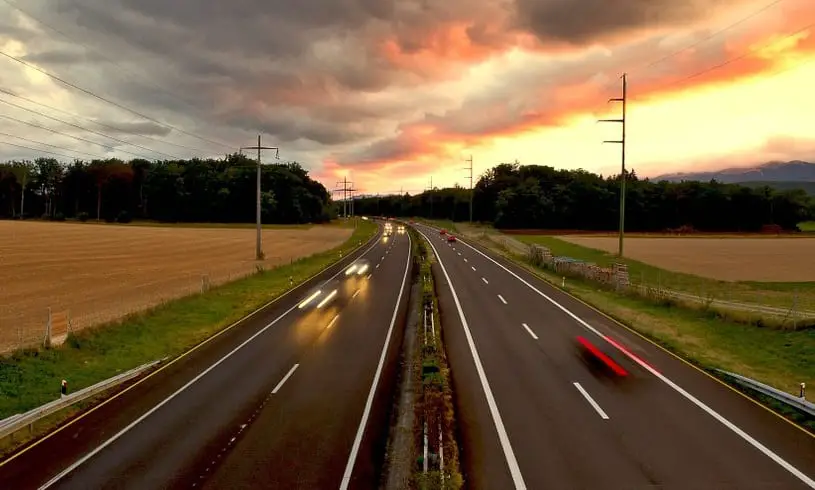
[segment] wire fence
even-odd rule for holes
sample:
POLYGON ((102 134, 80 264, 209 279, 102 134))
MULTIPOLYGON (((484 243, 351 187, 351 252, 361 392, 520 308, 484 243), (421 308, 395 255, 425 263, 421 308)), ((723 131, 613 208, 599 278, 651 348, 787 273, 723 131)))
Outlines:
POLYGON ((758 288, 738 283, 688 279, 674 274, 657 272, 647 274, 642 272, 631 274, 626 264, 619 263, 606 267, 568 257, 554 256, 547 247, 534 244, 528 245, 510 237, 482 231, 469 236, 478 240, 490 242, 499 248, 533 265, 557 274, 565 284, 566 278, 579 278, 601 286, 606 289, 667 304, 673 304, 716 311, 738 321, 759 322, 764 325, 796 329, 815 326, 815 294, 803 287, 780 285, 775 289, 758 288))

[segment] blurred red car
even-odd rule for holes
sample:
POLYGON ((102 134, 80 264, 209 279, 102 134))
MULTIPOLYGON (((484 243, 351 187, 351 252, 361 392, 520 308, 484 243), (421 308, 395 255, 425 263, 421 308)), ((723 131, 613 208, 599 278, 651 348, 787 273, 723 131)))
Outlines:
POLYGON ((452 242, 456 242, 456 237, 452 235, 449 235, 447 238, 448 243, 452 242))
POLYGON ((441 229, 440 232, 441 235, 443 235, 447 234, 447 230, 445 229, 441 229))

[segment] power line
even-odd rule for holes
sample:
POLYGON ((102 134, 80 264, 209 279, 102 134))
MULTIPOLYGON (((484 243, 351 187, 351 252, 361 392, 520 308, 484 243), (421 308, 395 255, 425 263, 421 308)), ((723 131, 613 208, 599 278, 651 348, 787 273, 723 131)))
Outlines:
POLYGON ((32 113, 63 124, 107 138, 120 143, 133 146, 151 152, 167 156, 171 158, 179 158, 179 157, 133 143, 90 129, 84 127, 43 113, 29 108, 0 99, 0 103, 1 103, 27 111, 32 113))
POLYGON ((711 34, 706 37, 691 44, 673 53, 651 62, 637 69, 644 68, 649 68, 697 46, 747 21, 760 15, 771 8, 787 0, 774 0, 758 10, 753 12, 731 24, 711 34))
POLYGON ((4 141, 0 141, 0 143, 11 146, 19 148, 33 151, 37 152, 50 154, 61 157, 66 158, 70 160, 76 160, 76 157, 72 157, 67 155, 40 149, 37 149, 4 141))
POLYGON ((811 28, 815 27, 815 23, 812 23, 804 27, 779 39, 772 40, 764 44, 757 48, 754 48, 738 56, 733 57, 723 62, 680 79, 674 81, 662 86, 661 88, 665 88, 673 86, 700 76, 724 67, 741 60, 752 54, 755 54, 779 42, 795 36, 811 28))
POLYGON ((93 52, 122 71, 126 72, 132 76, 138 77, 155 89, 161 91, 172 98, 186 105, 191 108, 196 109, 193 105, 173 93, 158 85, 153 83, 139 73, 129 70, 120 64, 106 56, 99 50, 71 36, 60 30, 24 9, 14 2, 7 0, 2 0, 12 8, 22 13, 31 19, 59 34, 72 42, 80 45, 92 52, 93 52))
POLYGON ((43 126, 6 115, 0 114, 0 117, 33 127, 71 138, 80 141, 104 147, 112 150, 130 154, 140 158, 150 160, 149 158, 124 150, 83 138, 59 131, 43 126))
POLYGON ((83 154, 92 158, 105 159, 106 157, 77 150, 72 149, 50 144, 6 133, 0 131, 0 136, 4 136, 13 138, 32 143, 50 147, 62 150, 83 154))
POLYGON ((201 136, 199 136, 153 118, 121 104, 106 98, 63 79, 26 61, 0 50, 0 55, 17 62, 23 65, 47 76, 67 86, 71 87, 97 99, 112 105, 162 126, 210 143, 227 148, 233 148, 233 146, 217 142, 201 136))
POLYGON ((201 151, 195 148, 163 140, 139 133, 133 131, 129 131, 110 125, 96 121, 92 118, 60 109, 14 93, 6 89, 0 88, 0 93, 23 100, 29 103, 76 118, 83 119, 93 124, 116 131, 120 131, 124 132, 160 143, 170 145, 195 152, 201 151))

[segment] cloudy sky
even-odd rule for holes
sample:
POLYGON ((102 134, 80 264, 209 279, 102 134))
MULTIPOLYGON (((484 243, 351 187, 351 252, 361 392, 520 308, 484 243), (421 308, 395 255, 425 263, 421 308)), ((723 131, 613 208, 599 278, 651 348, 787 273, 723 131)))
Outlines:
POLYGON ((619 106, 606 101, 621 94, 620 73, 629 73, 628 162, 641 176, 815 156, 815 2, 808 0, 63 0, 0 0, 0 160, 57 154, 63 159, 111 156, 161 158, 222 155, 254 143, 260 131, 266 145, 281 147, 281 159, 300 161, 330 189, 345 175, 365 192, 422 191, 432 175, 434 186, 467 185, 464 159, 472 154, 476 175, 504 160, 584 169, 605 174, 619 172, 619 145, 602 145, 604 139, 619 139, 619 124, 596 124, 596 118, 619 118, 619 106), (70 87, 38 71, 42 70, 80 88, 70 87))

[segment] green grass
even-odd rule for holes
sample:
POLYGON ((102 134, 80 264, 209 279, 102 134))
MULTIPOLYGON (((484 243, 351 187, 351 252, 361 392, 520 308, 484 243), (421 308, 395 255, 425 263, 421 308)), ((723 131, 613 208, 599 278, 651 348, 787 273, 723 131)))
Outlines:
POLYGON ((806 222, 803 222, 798 224, 798 226, 801 230, 803 232, 808 232, 810 233, 815 232, 815 221, 810 221, 806 222))
POLYGON ((815 282, 794 282, 786 283, 745 281, 739 282, 721 281, 659 268, 642 262, 626 258, 620 259, 611 253, 574 244, 552 236, 536 235, 519 235, 511 237, 525 243, 535 243, 549 248, 553 255, 570 257, 587 262, 591 262, 603 267, 609 267, 617 261, 627 264, 631 283, 642 283, 685 292, 706 298, 711 297, 722 300, 755 303, 785 308, 790 308, 794 304, 800 309, 815 310, 815 282))
POLYGON ((8 358, 0 359, 0 418, 23 412, 57 398, 61 379, 67 379, 73 392, 141 364, 168 356, 173 357, 178 355, 288 290, 290 276, 298 284, 338 260, 340 252, 345 255, 372 236, 376 230, 375 223, 361 222, 352 235, 344 244, 331 250, 298 260, 292 264, 265 271, 244 279, 215 288, 208 292, 173 301, 152 310, 131 316, 118 323, 88 330, 71 337, 62 348, 19 351, 8 358))
MULTIPOLYGON (((566 288, 560 288, 560 278, 549 272, 533 267, 516 257, 509 257, 555 286, 568 292, 682 357, 707 370, 718 368, 753 378, 796 395, 799 382, 815 383, 815 344, 815 330, 790 331, 765 328, 724 320, 712 312, 663 305, 644 299, 616 294, 612 291, 600 290, 593 285, 578 279, 566 280, 566 288)), ((497 250, 495 245, 485 241, 485 245, 506 256, 505 252, 497 250)), ((804 423, 811 429, 815 429, 815 422, 810 420, 804 423)))

